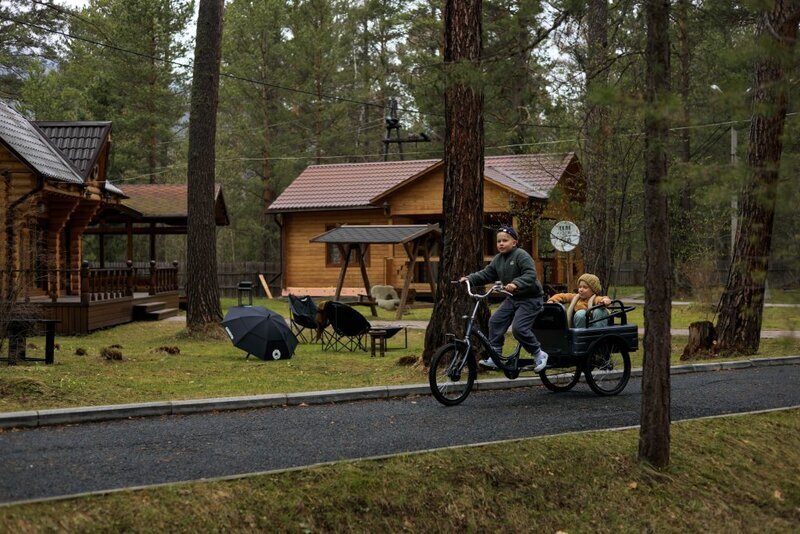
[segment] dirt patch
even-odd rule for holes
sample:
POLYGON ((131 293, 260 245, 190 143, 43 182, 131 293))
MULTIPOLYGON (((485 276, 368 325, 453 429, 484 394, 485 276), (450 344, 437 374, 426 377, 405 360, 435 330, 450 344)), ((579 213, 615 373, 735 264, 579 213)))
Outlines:
POLYGON ((401 357, 397 360, 397 366, 412 366, 416 364, 419 358, 415 355, 409 355, 401 357))
POLYGON ((110 361, 123 361, 123 354, 119 349, 113 347, 103 347, 100 352, 101 356, 110 361))

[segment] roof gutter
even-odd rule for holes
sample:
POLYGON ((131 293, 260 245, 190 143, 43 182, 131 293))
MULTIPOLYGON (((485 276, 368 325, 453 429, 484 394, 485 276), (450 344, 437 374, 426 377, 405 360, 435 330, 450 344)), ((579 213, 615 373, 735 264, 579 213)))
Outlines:
MULTIPOLYGON (((31 197, 44 189, 44 179, 41 174, 37 174, 37 182, 34 188, 10 204, 6 212, 6 236, 7 240, 6 259, 7 272, 9 278, 7 288, 7 301, 12 302, 13 297, 14 279, 13 258, 15 243, 15 235, 14 228, 16 208, 31 197)), ((11 172, 5 170, 1 173, 7 184, 7 188, 11 188, 11 172)))

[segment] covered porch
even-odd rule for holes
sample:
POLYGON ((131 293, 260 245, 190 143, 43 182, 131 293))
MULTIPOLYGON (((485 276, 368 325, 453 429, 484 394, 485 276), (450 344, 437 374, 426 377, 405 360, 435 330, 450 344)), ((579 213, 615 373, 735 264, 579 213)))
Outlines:
POLYGON ((80 271, 53 270, 43 274, 27 271, 17 272, 19 287, 25 288, 16 296, 19 303, 40 308, 39 316, 58 321, 55 332, 68 335, 85 334, 98 329, 127 323, 136 320, 158 320, 177 314, 179 299, 177 261, 170 265, 158 265, 153 260, 148 268, 134 267, 131 261, 124 268, 90 268, 88 262, 84 262, 80 271))

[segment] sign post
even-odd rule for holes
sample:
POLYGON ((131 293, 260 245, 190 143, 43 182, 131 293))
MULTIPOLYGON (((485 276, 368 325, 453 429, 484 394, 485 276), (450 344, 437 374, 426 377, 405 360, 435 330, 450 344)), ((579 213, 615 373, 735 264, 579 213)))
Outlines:
POLYGON ((557 251, 566 253, 567 263, 566 281, 568 288, 571 288, 573 269, 572 251, 576 248, 580 241, 580 230, 572 221, 559 221, 552 228, 550 234, 551 243, 557 251))

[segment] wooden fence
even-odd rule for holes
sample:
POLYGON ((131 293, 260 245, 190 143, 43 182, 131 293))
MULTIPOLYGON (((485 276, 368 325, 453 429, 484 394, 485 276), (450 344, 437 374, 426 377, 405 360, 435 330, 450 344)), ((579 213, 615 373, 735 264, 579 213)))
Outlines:
MULTIPOLYGON (((281 292, 281 280, 277 275, 280 267, 278 262, 234 262, 230 263, 217 263, 217 279, 221 297, 236 298, 237 294, 237 287, 240 282, 248 281, 253 283, 253 298, 266 298, 265 293, 259 281, 258 275, 263 274, 269 285, 273 296, 279 296, 281 292)), ((178 284, 181 294, 185 294, 186 274, 186 265, 182 262, 178 262, 178 284)), ((125 262, 106 262, 105 268, 117 268, 126 267, 125 262)), ((149 262, 134 262, 133 267, 150 269, 149 262)), ((158 266, 171 267, 173 262, 158 262, 158 266)))

